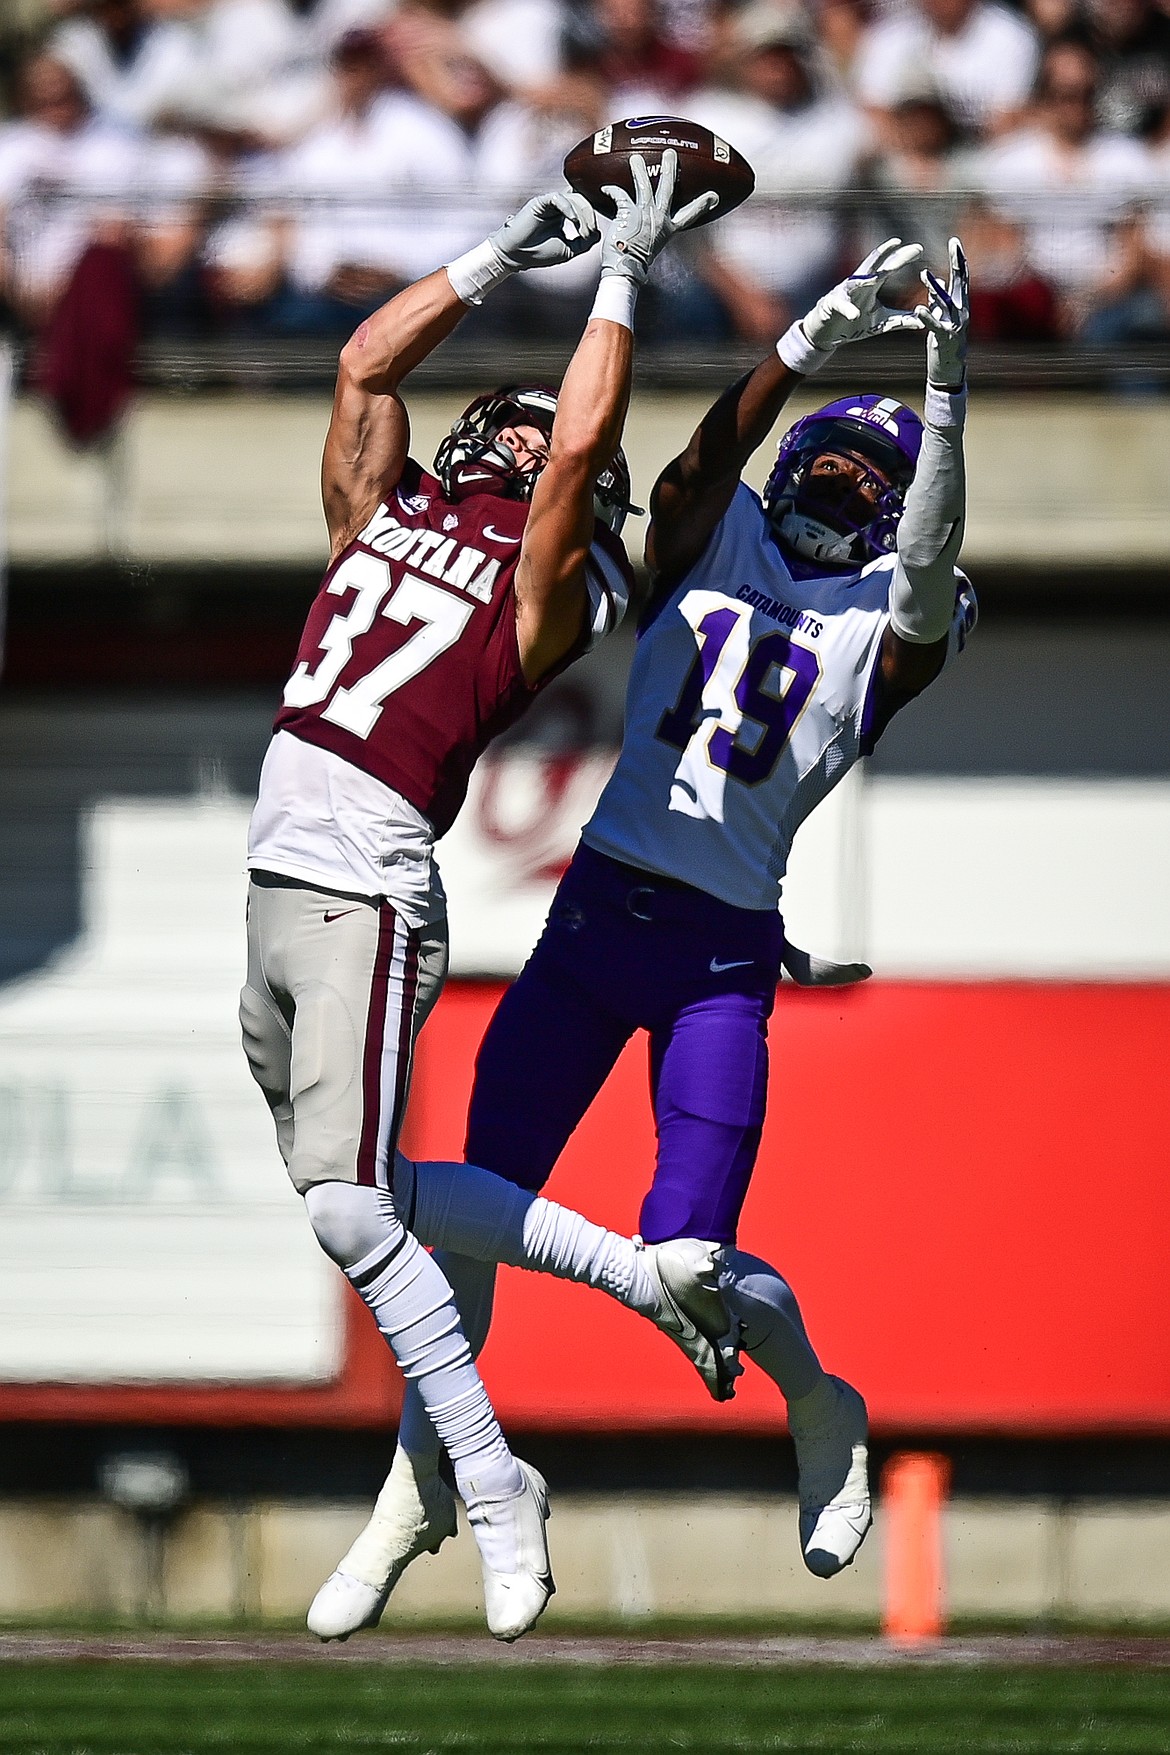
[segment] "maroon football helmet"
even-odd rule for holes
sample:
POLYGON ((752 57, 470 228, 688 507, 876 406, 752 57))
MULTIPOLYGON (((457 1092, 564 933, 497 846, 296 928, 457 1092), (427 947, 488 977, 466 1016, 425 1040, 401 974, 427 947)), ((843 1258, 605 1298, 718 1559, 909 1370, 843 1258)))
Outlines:
MULTIPOLYGON (((517 500, 530 500, 542 463, 519 464, 512 449, 499 441, 498 434, 509 426, 535 425, 550 439, 557 405, 557 393, 545 385, 514 385, 480 396, 467 407, 438 447, 433 466, 447 498, 456 503, 475 494, 490 493, 517 500)), ((620 531, 629 512, 638 510, 630 501, 631 479, 623 451, 619 448, 611 465, 600 473, 595 483, 594 514, 616 533, 620 531)))

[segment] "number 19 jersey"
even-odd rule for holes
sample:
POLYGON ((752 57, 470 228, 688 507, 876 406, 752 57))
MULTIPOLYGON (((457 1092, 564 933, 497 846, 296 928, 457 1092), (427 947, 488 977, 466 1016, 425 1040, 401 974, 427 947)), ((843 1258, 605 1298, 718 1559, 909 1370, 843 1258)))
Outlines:
MULTIPOLYGON (((742 483, 702 556, 670 593, 654 605, 639 634, 627 695, 625 732, 618 764, 584 833, 586 844, 611 858, 685 882, 744 910, 775 909, 796 828, 873 743, 878 659, 886 626, 896 559, 884 556, 854 573, 823 573, 804 578, 788 566, 758 496, 742 483)), ((956 607, 947 658, 959 650, 975 616, 974 599, 963 576, 956 571, 956 607)))

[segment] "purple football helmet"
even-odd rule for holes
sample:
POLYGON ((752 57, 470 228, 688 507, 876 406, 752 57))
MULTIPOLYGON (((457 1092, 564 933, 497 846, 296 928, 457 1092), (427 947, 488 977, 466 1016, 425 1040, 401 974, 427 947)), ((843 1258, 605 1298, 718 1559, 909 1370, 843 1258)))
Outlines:
POLYGON ((836 400, 794 423, 782 440, 762 497, 779 541, 806 561, 841 569, 862 565, 892 551, 906 495, 914 474, 922 439, 923 425, 914 410, 891 398, 870 394, 836 400), (827 454, 844 455, 866 466, 868 494, 860 492, 857 480, 813 473, 814 462, 827 454))

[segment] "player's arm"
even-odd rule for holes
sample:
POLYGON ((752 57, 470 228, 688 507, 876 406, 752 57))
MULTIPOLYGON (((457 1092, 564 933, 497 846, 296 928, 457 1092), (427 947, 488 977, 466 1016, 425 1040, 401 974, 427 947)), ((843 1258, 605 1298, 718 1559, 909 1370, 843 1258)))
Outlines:
POLYGON ((586 562, 594 539, 594 484, 619 447, 629 396, 633 346, 633 331, 622 322, 594 312, 571 361, 560 389, 548 460, 535 486, 515 579, 518 643, 524 675, 533 684, 555 667, 579 641, 587 604, 586 562))
POLYGON ((638 154, 630 158, 635 194, 614 186, 608 188, 618 213, 603 246, 601 276, 594 309, 562 383, 550 441, 549 458, 534 488, 515 578, 518 642, 524 675, 533 684, 560 663, 580 641, 588 602, 586 563, 594 536, 594 483, 617 451, 628 404, 633 354, 633 316, 638 292, 645 283, 651 263, 670 240, 718 202, 715 192, 705 193, 673 214, 670 210, 677 169, 677 155, 670 149, 663 156, 657 189, 652 188, 645 162, 638 154))
POLYGON ((963 437, 966 407, 965 359, 968 316, 968 268, 959 240, 950 240, 950 278, 946 288, 933 275, 924 275, 930 298, 921 318, 927 331, 927 381, 924 434, 921 451, 898 530, 895 571, 890 594, 890 622, 883 637, 877 735, 894 713, 933 681, 945 663, 956 598, 955 568, 965 531, 966 489, 963 437))
POLYGON ((599 233, 590 204, 575 195, 547 194, 534 198, 480 245, 437 272, 403 290, 362 323, 342 350, 322 469, 323 502, 332 551, 335 556, 357 532, 402 474, 409 445, 409 420, 398 390, 403 379, 450 333, 467 310, 515 272, 564 261, 592 247, 599 233))
POLYGON ((701 420, 684 451, 663 469, 652 492, 645 554, 649 570, 657 576, 678 577, 696 562, 730 504, 747 461, 766 438, 802 378, 773 351, 762 362, 723 393, 701 420))
POLYGON ((881 296, 891 277, 903 274, 921 259, 922 247, 891 239, 869 255, 852 276, 823 296, 812 310, 789 328, 770 356, 720 397, 697 428, 685 451, 664 469, 653 491, 645 555, 650 572, 667 579, 679 577, 696 562, 731 503, 743 469, 753 452, 766 440, 784 406, 803 378, 816 371, 846 342, 922 326, 919 316, 884 305, 881 296))

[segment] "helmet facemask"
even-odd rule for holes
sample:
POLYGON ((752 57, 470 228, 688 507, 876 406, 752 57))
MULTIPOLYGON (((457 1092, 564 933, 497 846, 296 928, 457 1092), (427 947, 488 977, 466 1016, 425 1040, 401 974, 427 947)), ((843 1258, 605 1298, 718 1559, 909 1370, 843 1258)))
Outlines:
POLYGON ((831 568, 859 567, 893 550, 908 488, 913 478, 922 427, 910 409, 866 397, 843 415, 835 412, 841 403, 797 422, 782 442, 764 496, 769 517, 780 541, 801 558, 831 568), (871 418, 868 405, 877 403, 879 416, 894 410, 887 418, 871 418))
POLYGON ((518 386, 477 398, 461 415, 437 449, 434 467, 447 499, 456 503, 475 494, 488 493, 519 501, 529 501, 543 464, 537 457, 521 464, 512 448, 501 441, 498 435, 509 427, 534 426, 550 440, 556 405, 556 394, 540 386, 518 386))
MULTIPOLYGON (((514 450, 498 437, 508 427, 535 426, 550 440, 556 408, 556 392, 536 385, 512 387, 480 397, 468 407, 439 446, 433 466, 448 499, 456 503, 473 495, 487 493, 514 500, 529 501, 547 458, 534 457, 521 464, 514 450)), ((620 448, 611 465, 600 473, 595 484, 594 515, 617 534, 629 511, 638 509, 630 504, 630 475, 620 448)))

